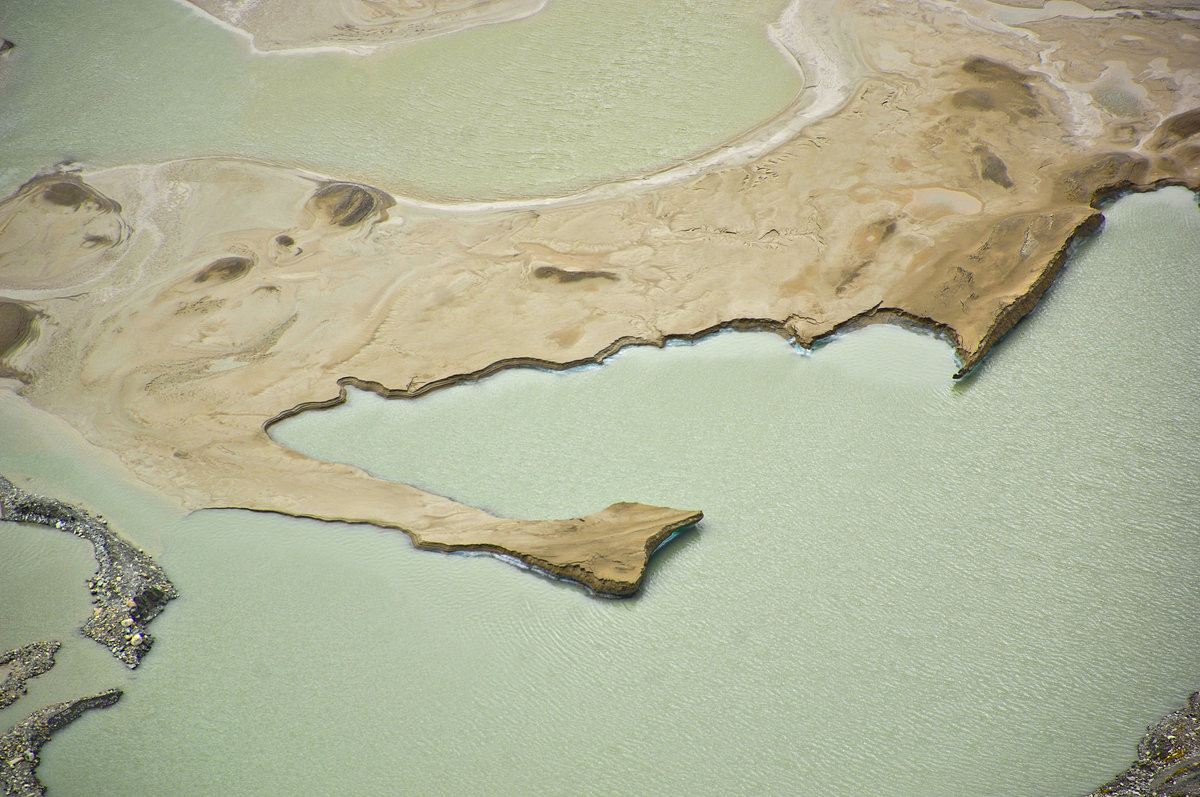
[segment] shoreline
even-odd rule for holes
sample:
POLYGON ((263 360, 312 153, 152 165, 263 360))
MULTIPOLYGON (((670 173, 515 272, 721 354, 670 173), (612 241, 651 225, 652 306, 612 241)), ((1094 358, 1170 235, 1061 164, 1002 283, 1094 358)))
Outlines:
POLYGON ((119 701, 123 693, 118 689, 112 689, 97 694, 53 704, 35 711, 8 732, 0 736, 0 786, 5 793, 19 797, 35 797, 46 793, 36 775, 36 769, 40 761, 40 750, 52 738, 53 734, 78 719, 90 710, 112 706, 119 701))
POLYGON ((44 641, 30 644, 0 654, 0 668, 8 668, 0 671, 5 676, 0 682, 0 709, 6 708, 27 693, 26 686, 27 681, 51 670, 55 663, 55 655, 62 644, 56 641, 44 641))
POLYGON ((269 434, 271 426, 302 413, 334 408, 347 402, 347 386, 389 399, 412 400, 461 385, 476 383, 507 370, 529 368, 555 373, 600 366, 627 349, 641 347, 663 348, 674 345, 688 345, 725 332, 768 332, 778 335, 799 351, 808 353, 842 335, 876 324, 889 324, 937 338, 953 348, 959 366, 952 380, 969 379, 986 358, 991 349, 1022 321, 1051 287, 1076 250, 1101 232, 1104 225, 1102 207, 1128 195, 1150 193, 1175 186, 1192 192, 1200 203, 1200 184, 1168 179, 1150 185, 1126 186, 1098 193, 1090 205, 1098 211, 1079 224, 1031 291, 1018 299, 1016 306, 1024 311, 1001 319, 987 337, 985 347, 965 356, 953 328, 929 318, 912 315, 901 309, 880 306, 848 319, 829 331, 806 342, 799 342, 789 329, 788 322, 769 318, 738 318, 726 320, 697 332, 665 334, 659 339, 624 338, 614 341, 593 355, 566 362, 527 358, 515 358, 492 363, 476 371, 448 376, 413 389, 395 388, 349 375, 337 377, 338 395, 328 400, 305 402, 284 410, 264 423, 263 430, 269 434))
MULTIPOLYGON (((440 198, 406 187, 386 185, 386 181, 370 181, 370 186, 389 192, 397 206, 413 214, 445 214, 471 216, 522 211, 536 211, 606 200, 616 200, 638 192, 678 184, 716 169, 745 164, 765 156, 800 133, 806 127, 837 112, 848 101, 861 81, 864 65, 846 57, 838 58, 839 51, 820 38, 806 33, 814 28, 793 22, 790 29, 783 20, 797 18, 801 4, 818 5, 814 0, 791 0, 778 20, 766 26, 766 35, 800 77, 802 85, 793 99, 776 113, 717 144, 686 157, 677 159, 658 169, 594 183, 566 193, 477 200, 440 198)), ((154 163, 102 165, 92 168, 86 163, 69 163, 70 170, 83 169, 96 176, 137 166, 153 167, 176 162, 242 160, 240 155, 182 156, 154 163)), ((277 165, 315 180, 332 182, 343 179, 333 173, 293 163, 258 158, 245 161, 277 165)), ((328 52, 356 56, 369 55, 376 51, 360 52, 340 46, 330 46, 254 52, 266 55, 328 52)), ((818 27, 829 32, 830 42, 843 38, 835 32, 831 0, 820 0, 823 10, 818 27)), ((248 33, 213 16, 211 21, 246 38, 248 33)), ((210 14, 188 0, 175 1, 208 19, 210 14)))
POLYGON ((1137 747, 1137 758, 1126 770, 1092 792, 1086 797, 1151 797, 1193 794, 1200 784, 1200 692, 1192 694, 1184 707, 1168 714, 1148 728, 1146 734, 1137 747))
MULTIPOLYGON (((355 468, 310 460, 273 442, 269 427, 288 416, 345 402, 349 385, 390 398, 415 398, 520 366, 559 371, 600 364, 627 347, 692 342, 726 330, 765 330, 805 350, 876 322, 915 327, 949 341, 961 366, 953 379, 968 378, 995 345, 1037 305, 1079 245, 1103 226, 1102 205, 1122 195, 1175 185, 1200 192, 1200 109, 1183 90, 1148 99, 1139 123, 1080 100, 1083 91, 1042 62, 1027 72, 1019 55, 1049 52, 1044 45, 976 38, 945 61, 909 74, 885 36, 869 40, 873 59, 820 45, 836 36, 789 39, 789 31, 833 28, 833 14, 793 0, 769 35, 811 75, 789 109, 711 151, 649 175, 610 182, 561 197, 440 204, 261 160, 213 157, 38 175, 0 203, 0 257, 14 257, 13 282, 0 289, 0 312, 22 317, 21 333, 0 339, 0 375, 29 403, 66 420, 92 443, 118 454, 133 474, 193 508, 224 507, 367 524, 404 532, 418 549, 490 555, 605 597, 635 594, 654 551, 702 519, 703 513, 620 502, 586 517, 538 522, 498 517, 404 484, 380 482, 355 468), (901 153, 860 154, 864 126, 901 153), (44 247, 50 266, 23 252, 44 247)), ((31 496, 0 476, 0 518, 67 530, 92 542, 100 570, 88 583, 97 609, 82 630, 133 669, 154 642, 146 627, 178 593, 157 565, 92 515, 60 502, 31 496)), ((1192 783, 1200 766, 1200 695, 1150 729, 1133 768, 1095 793, 1139 794, 1192 783)), ((37 751, 56 728, 121 697, 114 691, 42 708, 1 739, 0 779, 35 794, 37 751)), ((1111 45, 1133 63, 1139 51, 1129 42, 1111 45)), ((1056 24, 1059 17, 1031 14, 1028 24, 1056 24)), ((941 40, 938 36, 912 36, 912 49, 941 40)), ((1078 48, 1090 30, 1062 35, 1078 48)))
MULTIPOLYGON (((610 184, 594 193, 511 204, 424 205, 373 187, 244 159, 207 158, 41 175, 0 203, 0 257, 7 263, 0 312, 29 321, 19 340, 0 340, 0 360, 23 399, 70 422, 89 442, 117 453, 135 475, 194 509, 216 505, 368 524, 404 531, 420 549, 491 550, 608 592, 636 591, 653 540, 700 519, 701 513, 620 503, 582 518, 536 522, 498 517, 407 485, 380 481, 355 468, 314 461, 276 445, 265 431, 282 416, 338 402, 347 383, 391 397, 413 396, 519 365, 559 370, 602 361, 623 347, 693 340, 723 329, 770 329, 804 348, 870 322, 911 323, 952 339, 963 376, 1038 302, 1076 243, 1101 223, 1096 204, 1115 192, 1177 184, 1200 188, 1200 108, 1178 87, 1147 89, 1135 124, 1123 109, 1110 114, 1100 135, 1079 141, 1078 82, 1013 66, 1050 48, 1090 53, 1109 20, 1093 19, 1038 31, 1037 40, 982 30, 969 14, 919 20, 866 5, 839 9, 837 51, 870 68, 838 111, 813 122, 800 113, 790 121, 804 131, 780 144, 751 136, 767 153, 747 164, 727 165, 746 154, 737 140, 722 150, 723 166, 685 164, 672 174, 610 184), (926 43, 955 41, 933 64, 919 60, 926 43), (864 128, 898 147, 863 147, 864 128)), ((1088 59, 1147 65, 1177 47, 1176 82, 1186 84, 1190 22, 1158 17, 1119 20, 1131 32, 1088 59)), ((815 13, 813 32, 836 21, 795 0, 776 28, 775 41, 801 51, 806 40, 784 41, 803 13, 815 13)))
MULTIPOLYGON (((69 532, 92 543, 98 566, 96 573, 87 581, 95 609, 80 630, 86 636, 108 648, 113 656, 134 670, 153 645, 154 637, 148 630, 148 624, 161 613, 168 602, 178 596, 178 591, 152 559, 109 528, 106 522, 63 502, 31 495, 0 475, 0 521, 41 525, 69 532)), ((0 694, 0 708, 4 705, 0 694)))

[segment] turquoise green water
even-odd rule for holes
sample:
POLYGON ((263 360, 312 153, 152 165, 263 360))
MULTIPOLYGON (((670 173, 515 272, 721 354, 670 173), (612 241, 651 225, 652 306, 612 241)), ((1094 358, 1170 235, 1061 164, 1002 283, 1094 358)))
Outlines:
MULTIPOLYGON (((416 552, 395 532, 226 511, 179 517, 147 504, 124 525, 135 538, 161 539, 160 559, 184 594, 155 624, 160 643, 128 684, 123 704, 72 725, 46 748, 42 777, 54 794, 260 794, 525 794, 1070 795, 1090 790, 1127 763, 1145 726, 1183 701, 1200 678, 1197 511, 1200 507, 1200 381, 1194 352, 1200 333, 1200 215, 1190 194, 1171 190, 1114 205, 1107 230, 1075 258, 1042 307, 1004 343, 967 386, 951 387, 953 361, 944 343, 889 327, 855 332, 806 357, 770 335, 726 334, 691 347, 625 352, 601 368, 566 374, 517 371, 414 401, 378 404, 363 394, 340 410, 302 416, 278 428, 291 444, 334 458, 348 458, 500 511, 535 515, 585 512, 622 497, 704 508, 705 522, 657 555, 639 599, 602 602, 494 560, 416 552)), ((75 470, 64 469, 63 483, 113 519, 129 495, 75 470)), ((0 445, 0 468, 55 476, 55 456, 0 445)), ((29 422, 13 402, 0 402, 6 437, 29 422)))
POLYGON ((0 34, 18 45, 0 64, 0 191, 6 193, 39 170, 67 158, 98 166, 146 162, 196 155, 241 155, 282 162, 426 196, 475 199, 565 193, 611 179, 653 171, 714 147, 777 113, 792 100, 802 84, 794 67, 764 36, 765 25, 784 3, 778 0, 731 4, 716 0, 557 0, 528 20, 479 28, 363 57, 339 53, 254 56, 247 42, 177 3, 164 0, 117 0, 96 4, 59 0, 8 0, 0 6, 0 34))

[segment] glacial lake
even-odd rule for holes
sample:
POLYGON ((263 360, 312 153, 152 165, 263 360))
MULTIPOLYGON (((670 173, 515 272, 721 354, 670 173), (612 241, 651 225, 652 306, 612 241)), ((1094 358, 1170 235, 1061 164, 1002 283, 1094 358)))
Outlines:
MULTIPOLYGON (((1183 703, 1200 681, 1197 513, 1200 509, 1199 216, 1193 194, 1176 189, 1124 199, 1109 209, 1107 229, 1077 254, 1045 300, 966 383, 953 386, 951 349, 936 339, 886 326, 848 334, 806 356, 768 334, 722 334, 690 347, 627 350, 602 367, 557 375, 522 369, 408 402, 384 402, 362 393, 337 410, 302 415, 274 429, 277 437, 310 453, 353 462, 501 512, 538 516, 582 513, 623 498, 702 508, 707 519, 657 553, 639 598, 606 602, 490 558, 418 553, 396 532, 233 511, 205 511, 182 517, 114 477, 78 441, 14 401, 2 401, 0 469, 97 509, 157 556, 184 594, 154 625, 159 642, 138 672, 75 664, 98 645, 72 637, 39 695, 47 700, 119 684, 128 690, 122 703, 67 727, 44 751, 43 781, 57 795, 182 794, 557 794, 1064 795, 1085 793, 1128 764, 1146 725, 1183 703)), ((84 596, 85 557, 68 557, 60 583, 84 596)), ((0 584, 17 593, 40 573, 7 565, 0 584)), ((5 546, 21 533, 50 533, 3 525, 5 546)))
MULTIPOLYGON (((605 602, 489 558, 417 553, 398 532, 235 511, 178 512, 63 425, 0 390, 0 472, 25 487, 96 510, 159 560, 183 593, 154 624, 155 650, 133 674, 75 631, 87 614, 90 547, 57 531, 0 523, 0 649, 50 637, 64 640, 57 667, 0 717, 7 728, 39 706, 117 685, 127 690, 119 706, 85 716, 46 745, 39 773, 53 795, 514 794, 1070 795, 1086 793, 1129 764, 1144 729, 1200 687, 1200 362, 1200 218, 1193 194, 1173 189, 1112 205, 1106 230, 1078 253, 1044 302, 964 384, 952 385, 953 355, 942 341, 890 327, 862 330, 803 355, 772 334, 723 334, 692 346, 624 351, 602 367, 562 374, 518 370, 406 403, 356 393, 345 408, 300 416, 273 431, 286 444, 502 513, 532 517, 581 515, 621 499, 703 509, 707 519, 656 554, 639 598, 605 602)), ((95 167, 208 154, 256 156, 431 197, 469 200, 562 193, 668 166, 763 122, 793 99, 802 79, 761 32, 782 2, 554 0, 543 14, 357 59, 334 54, 264 56, 179 3, 127 0, 89 6, 64 0, 9 0, 0 7, 0 34, 18 43, 0 67, 0 191, 68 158, 95 167)))

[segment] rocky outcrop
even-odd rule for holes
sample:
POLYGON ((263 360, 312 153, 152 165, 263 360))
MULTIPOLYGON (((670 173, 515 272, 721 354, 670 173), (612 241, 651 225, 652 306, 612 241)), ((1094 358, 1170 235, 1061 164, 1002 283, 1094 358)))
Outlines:
POLYGON ((62 502, 29 494, 0 476, 0 520, 39 524, 70 532, 89 541, 93 546, 98 565, 97 573, 87 582, 96 608, 82 628, 84 634, 109 648, 116 657, 133 669, 151 648, 154 639, 146 627, 163 609, 168 601, 178 596, 176 588, 152 559, 108 527, 104 520, 62 502))
POLYGON ((37 797, 46 793, 36 776, 36 768, 40 760, 39 751, 54 733, 80 717, 88 710, 111 706, 119 700, 122 694, 121 690, 113 689, 99 694, 58 703, 45 707, 35 712, 0 738, 0 787, 5 795, 17 797, 37 797))
POLYGON ((1188 795, 1200 795, 1200 692, 1191 694, 1187 706, 1170 714, 1149 728, 1137 751, 1137 759, 1126 771, 1092 793, 1087 797, 1184 797, 1188 795))
MULTIPOLYGON (((315 461, 272 443, 268 427, 291 413, 340 402, 346 384, 405 399, 517 366, 563 369, 600 361, 623 347, 692 339, 722 328, 770 328, 804 348, 852 326, 899 321, 937 331, 953 344, 964 376, 1040 300, 1076 243, 1102 223, 1100 202, 1110 194, 1171 184, 1200 187, 1200 57, 1186 12, 1059 14, 1055 6, 1013 16, 988 3, 903 5, 815 0, 792 6, 771 32, 803 67, 807 90, 777 118, 692 164, 568 197, 451 207, 246 158, 203 158, 34 177, 0 205, 0 299, 8 303, 0 354, 25 400, 71 424, 90 443, 116 453, 135 476, 192 508, 234 507, 397 528, 424 549, 489 551, 615 595, 633 592, 656 541, 700 517, 696 512, 620 502, 574 519, 506 519, 407 484, 387 482, 350 466, 315 461)), ((403 15, 513 5, 463 1, 395 7, 403 15)), ((282 0, 254 4, 254 14, 284 11, 288 24, 313 21, 282 0)), ((356 5, 305 0, 304 9, 340 14, 356 5)), ((220 16, 232 7, 222 0, 200 3, 220 16)))
POLYGON ((3 679, 0 683, 0 709, 7 707, 26 693, 26 684, 28 680, 48 672, 54 665, 54 656, 62 644, 56 641, 45 641, 35 643, 0 654, 0 675, 3 679))

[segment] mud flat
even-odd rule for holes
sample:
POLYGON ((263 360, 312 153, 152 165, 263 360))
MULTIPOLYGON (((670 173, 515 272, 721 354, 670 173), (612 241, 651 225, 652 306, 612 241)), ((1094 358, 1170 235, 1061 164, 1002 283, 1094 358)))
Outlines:
POLYGON ((36 776, 36 768, 39 762, 39 751, 54 733, 77 719, 89 710, 111 706, 119 700, 122 694, 120 690, 113 689, 94 695, 72 700, 64 701, 39 709, 0 738, 0 786, 6 795, 25 797, 45 794, 44 789, 36 776))
MULTIPOLYGON (((148 625, 179 592, 153 560, 109 528, 105 521, 62 502, 31 495, 0 476, 0 520, 49 526, 72 533, 89 541, 93 546, 99 569, 88 583, 95 609, 82 628, 84 634, 108 648, 114 656, 134 669, 153 644, 153 637, 147 629, 148 625)), ((0 707, 4 706, 3 695, 7 682, 0 689, 0 707)), ((51 649, 46 670, 54 663, 51 649)), ((56 648, 58 643, 41 643, 56 648)), ((0 667, 6 662, 0 657, 0 667)))
POLYGON ((850 326, 897 321, 932 329, 953 343, 965 375, 1040 299, 1077 242, 1101 225, 1100 202, 1115 194, 1170 185, 1200 186, 1200 55, 1193 16, 1165 9, 1109 13, 1072 5, 1011 18, 1000 5, 886 4, 795 4, 773 30, 804 59, 803 26, 812 22, 839 47, 802 63, 810 85, 838 87, 811 99, 823 112, 800 127, 767 125, 792 137, 744 162, 619 186, 557 200, 457 207, 410 201, 378 188, 238 159, 202 159, 35 176, 0 206, 0 360, 7 382, 30 402, 67 420, 92 443, 116 452, 134 474, 190 508, 237 507, 399 528, 421 549, 491 551, 611 595, 636 592, 649 554, 668 536, 700 519, 700 512, 621 503, 582 518, 548 521, 506 519, 351 467, 315 461, 273 444, 266 430, 275 419, 342 401, 346 384, 402 399, 522 364, 560 369, 601 360, 623 347, 697 338, 723 328, 769 329, 804 347, 850 326))

